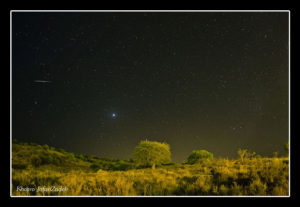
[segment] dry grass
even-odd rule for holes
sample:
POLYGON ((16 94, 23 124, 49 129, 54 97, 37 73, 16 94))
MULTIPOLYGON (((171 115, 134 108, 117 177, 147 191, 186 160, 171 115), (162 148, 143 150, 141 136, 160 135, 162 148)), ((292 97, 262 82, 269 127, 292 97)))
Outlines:
POLYGON ((289 174, 288 158, 263 158, 259 159, 249 159, 242 162, 238 160, 217 159, 209 162, 205 162, 193 165, 176 164, 171 166, 164 166, 154 170, 150 169, 136 169, 125 171, 108 171, 100 170, 97 172, 90 172, 78 169, 65 172, 56 170, 52 170, 47 166, 36 168, 30 166, 25 169, 13 169, 12 174, 12 179, 13 195, 77 195, 81 196, 90 195, 106 195, 104 196, 119 195, 123 196, 144 195, 289 195, 289 191, 288 178, 289 174), (55 192, 51 191, 43 192, 23 192, 17 191, 17 186, 36 188, 46 186, 67 187, 68 191, 55 192))

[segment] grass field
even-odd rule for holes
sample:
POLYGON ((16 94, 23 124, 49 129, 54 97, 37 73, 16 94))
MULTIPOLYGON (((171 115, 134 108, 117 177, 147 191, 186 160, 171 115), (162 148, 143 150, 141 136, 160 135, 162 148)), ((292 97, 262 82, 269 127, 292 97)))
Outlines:
POLYGON ((289 161, 287 157, 240 159, 233 160, 225 159, 221 159, 205 160, 193 165, 177 163, 171 163, 159 166, 155 169, 137 167, 133 160, 121 160, 105 159, 66 152, 63 150, 41 145, 21 143, 13 143, 12 150, 12 195, 17 196, 35 195, 88 196, 133 196, 138 195, 142 196, 163 195, 252 195, 289 195, 289 161))

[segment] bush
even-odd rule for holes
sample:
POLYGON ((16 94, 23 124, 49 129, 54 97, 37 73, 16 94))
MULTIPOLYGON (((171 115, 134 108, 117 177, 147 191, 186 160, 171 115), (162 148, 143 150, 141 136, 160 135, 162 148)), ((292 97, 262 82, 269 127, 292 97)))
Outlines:
POLYGON ((49 164, 53 163, 53 157, 51 155, 47 154, 41 154, 40 156, 41 162, 42 160, 41 165, 49 164))
POLYGON ((49 150, 50 149, 48 145, 44 144, 46 145, 43 145, 43 147, 45 150, 49 150))
POLYGON ((50 147, 50 150, 56 151, 56 148, 54 147, 50 147))
POLYGON ((256 159, 261 159, 262 157, 262 156, 258 154, 256 155, 255 156, 256 159))
POLYGON ((57 151, 62 153, 65 154, 66 152, 64 149, 60 148, 58 149, 57 150, 57 151))
POLYGON ((101 166, 98 164, 94 164, 96 163, 92 164, 91 163, 90 168, 95 172, 97 172, 100 168, 101 170, 101 166))
POLYGON ((59 165, 63 164, 63 158, 60 156, 54 155, 56 156, 53 156, 52 164, 59 165))
POLYGON ((189 156, 187 160, 187 164, 194 164, 202 160, 209 160, 214 158, 213 154, 205 150, 194 150, 189 156))
POLYGON ((37 155, 33 155, 31 158, 31 164, 35 167, 39 167, 42 163, 42 159, 37 155))
MULTIPOLYGON (((243 160, 257 158, 256 155, 256 153, 254 152, 250 152, 246 149, 239 149, 237 153, 238 153, 239 157, 239 159, 243 162, 245 161, 243 160)), ((258 158, 260 158, 259 155, 258 158)))
POLYGON ((68 153, 67 156, 67 158, 71 159, 75 159, 75 157, 74 153, 68 153))
POLYGON ((12 168, 15 169, 26 169, 27 167, 27 165, 23 164, 12 164, 12 168))
POLYGON ((85 160, 85 156, 82 154, 75 154, 75 157, 78 159, 85 160))

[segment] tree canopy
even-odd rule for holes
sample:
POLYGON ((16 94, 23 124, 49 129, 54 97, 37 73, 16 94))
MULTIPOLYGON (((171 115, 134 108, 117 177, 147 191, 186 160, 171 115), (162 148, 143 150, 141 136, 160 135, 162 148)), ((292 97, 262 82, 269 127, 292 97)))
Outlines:
POLYGON ((194 164, 200 161, 200 160, 204 160, 205 158, 205 160, 212 159, 214 157, 213 154, 205 150, 194 150, 189 156, 187 160, 187 163, 190 164, 194 164))
POLYGON ((285 150, 287 157, 289 154, 289 142, 286 142, 284 146, 284 150, 285 150))
POLYGON ((144 166, 152 166, 153 170, 155 167, 155 165, 163 164, 171 162, 171 154, 169 145, 165 143, 163 143, 152 141, 144 140, 146 141, 141 141, 136 147, 134 150, 134 158, 137 164, 144 166))

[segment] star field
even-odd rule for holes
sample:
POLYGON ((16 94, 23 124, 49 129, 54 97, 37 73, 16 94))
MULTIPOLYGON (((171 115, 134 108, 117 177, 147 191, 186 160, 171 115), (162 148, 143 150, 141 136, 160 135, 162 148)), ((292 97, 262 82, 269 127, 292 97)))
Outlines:
POLYGON ((256 12, 234 13, 222 12, 214 13, 206 12, 182 13, 150 12, 120 13, 116 12, 80 13, 14 12, 12 19, 12 136, 18 140, 61 147, 69 151, 99 156, 126 159, 131 158, 134 147, 143 139, 162 141, 170 143, 173 161, 183 161, 193 149, 205 149, 212 152, 215 156, 234 157, 238 148, 246 148, 263 155, 271 155, 275 150, 283 154, 283 145, 288 139, 288 13, 280 12, 256 12))

